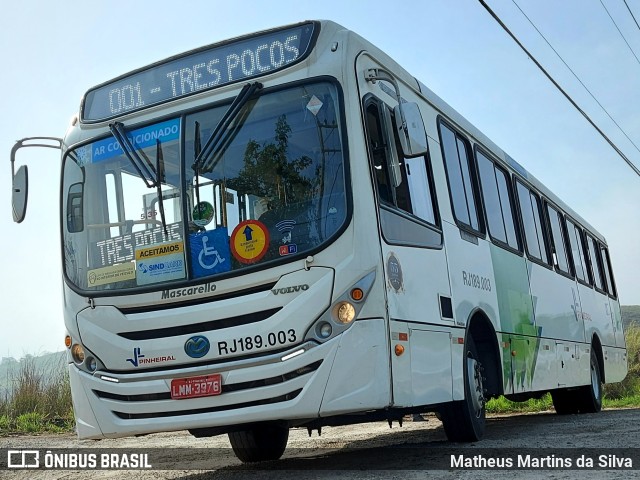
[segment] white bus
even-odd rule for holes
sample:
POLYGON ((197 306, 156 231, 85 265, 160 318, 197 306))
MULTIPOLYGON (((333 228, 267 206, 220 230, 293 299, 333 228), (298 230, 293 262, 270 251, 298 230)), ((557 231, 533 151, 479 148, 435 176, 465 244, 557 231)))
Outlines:
POLYGON ((448 105, 372 44, 332 21, 310 21, 228 40, 166 59, 89 89, 64 139, 45 142, 35 136, 18 142, 12 152, 14 220, 23 221, 26 205, 27 167, 15 170, 16 151, 23 146, 61 147, 61 223, 66 343, 78 437, 94 439, 188 429, 196 438, 228 433, 233 450, 242 461, 277 459, 285 451, 290 427, 310 429, 377 420, 400 421, 408 413, 437 411, 450 441, 475 441, 484 434, 486 399, 501 395, 520 401, 551 392, 557 413, 599 412, 604 382, 619 382, 626 376, 627 362, 619 304, 607 245, 603 236, 448 105))

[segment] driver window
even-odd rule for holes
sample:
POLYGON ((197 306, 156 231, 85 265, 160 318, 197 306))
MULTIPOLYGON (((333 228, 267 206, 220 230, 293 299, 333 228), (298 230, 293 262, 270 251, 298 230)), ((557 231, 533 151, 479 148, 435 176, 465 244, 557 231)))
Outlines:
POLYGON ((378 196, 382 204, 413 215, 433 225, 437 225, 437 220, 430 171, 425 157, 404 158, 399 139, 393 127, 393 113, 387 105, 375 99, 370 99, 365 103, 366 123, 369 146, 378 196))

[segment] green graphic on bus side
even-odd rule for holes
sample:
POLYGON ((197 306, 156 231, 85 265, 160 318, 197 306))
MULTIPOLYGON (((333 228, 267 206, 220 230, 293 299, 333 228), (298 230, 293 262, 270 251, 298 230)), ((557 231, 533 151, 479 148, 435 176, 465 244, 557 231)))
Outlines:
POLYGON ((517 393, 531 388, 533 381, 540 344, 541 328, 536 327, 534 319, 533 305, 530 293, 528 276, 525 261, 522 257, 517 256, 501 248, 491 245, 491 252, 497 295, 499 320, 498 329, 502 332, 503 364, 503 385, 505 393, 513 392, 517 393))

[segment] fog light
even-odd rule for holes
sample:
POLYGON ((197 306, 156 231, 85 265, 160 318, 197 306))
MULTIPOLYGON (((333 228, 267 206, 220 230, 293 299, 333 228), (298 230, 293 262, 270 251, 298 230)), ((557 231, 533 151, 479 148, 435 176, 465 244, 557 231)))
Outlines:
POLYGON ((83 347, 79 344, 74 344, 71 349, 71 352, 74 362, 78 364, 84 363, 83 362, 85 358, 85 355, 83 347))
POLYGON ((326 322, 322 322, 324 323, 319 324, 316 329, 317 331, 317 335, 321 338, 325 339, 330 337, 332 333, 332 325, 326 322))
POLYGON ((95 372, 97 368, 97 363, 96 359, 92 357, 88 357, 86 360, 86 365, 88 369, 92 372, 95 372))
POLYGON ((336 320, 344 324, 350 323, 355 317, 355 308, 351 303, 347 302, 340 302, 336 307, 335 312, 336 320))

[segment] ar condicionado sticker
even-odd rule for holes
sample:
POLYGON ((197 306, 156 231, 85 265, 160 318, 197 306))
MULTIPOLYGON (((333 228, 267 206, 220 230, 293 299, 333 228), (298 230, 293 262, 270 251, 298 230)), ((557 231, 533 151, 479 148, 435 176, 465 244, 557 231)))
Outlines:
POLYGON ((232 254, 241 263, 249 264, 257 262, 266 254, 269 243, 269 233, 266 226, 262 223, 256 220, 247 220, 242 222, 233 230, 230 240, 232 254))

